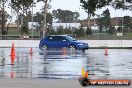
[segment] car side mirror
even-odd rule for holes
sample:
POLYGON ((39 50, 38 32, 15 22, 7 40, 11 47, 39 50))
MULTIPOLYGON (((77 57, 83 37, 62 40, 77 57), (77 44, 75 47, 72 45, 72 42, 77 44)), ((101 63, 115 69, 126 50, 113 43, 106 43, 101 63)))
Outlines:
POLYGON ((67 40, 62 40, 64 42, 67 40))

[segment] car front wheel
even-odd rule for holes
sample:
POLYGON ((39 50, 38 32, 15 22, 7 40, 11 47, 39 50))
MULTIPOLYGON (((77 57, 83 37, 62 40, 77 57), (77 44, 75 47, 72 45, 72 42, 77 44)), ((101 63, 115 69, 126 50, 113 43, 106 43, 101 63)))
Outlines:
POLYGON ((76 46, 72 45, 71 45, 68 47, 72 50, 76 50, 76 46))
POLYGON ((43 45, 42 48, 42 50, 46 51, 48 48, 48 46, 47 45, 43 45))
POLYGON ((85 53, 85 49, 82 49, 82 52, 85 53))

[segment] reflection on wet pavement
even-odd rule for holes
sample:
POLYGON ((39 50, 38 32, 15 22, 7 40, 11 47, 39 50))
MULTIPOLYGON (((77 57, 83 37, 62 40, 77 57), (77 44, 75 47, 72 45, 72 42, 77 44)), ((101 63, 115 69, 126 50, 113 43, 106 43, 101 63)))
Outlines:
POLYGON ((74 52, 70 50, 65 51, 67 52, 62 52, 62 50, 50 50, 46 52, 42 51, 41 51, 37 48, 33 48, 33 55, 30 55, 29 52, 30 49, 28 48, 15 48, 16 56, 17 57, 13 58, 10 55, 10 48, 0 48, 0 78, 52 78, 56 79, 63 78, 68 78, 72 79, 77 78, 81 75, 81 70, 83 66, 89 73, 89 77, 92 79, 100 79, 98 78, 106 79, 110 79, 123 78, 127 79, 128 78, 132 78, 132 54, 132 50, 130 49, 109 49, 108 51, 109 55, 107 56, 104 55, 104 49, 90 49, 83 53, 80 51, 76 51, 74 52))

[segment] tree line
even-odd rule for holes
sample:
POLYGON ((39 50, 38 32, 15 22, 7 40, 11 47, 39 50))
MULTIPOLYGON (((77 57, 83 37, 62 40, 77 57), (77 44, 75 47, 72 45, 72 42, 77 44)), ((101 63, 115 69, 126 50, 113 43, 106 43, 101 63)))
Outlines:
MULTIPOLYGON (((43 8, 39 11, 34 14, 33 15, 31 10, 34 5, 39 2, 41 2, 44 0, 37 0, 37 3, 36 1, 35 3, 36 0, 1 0, 0 3, 1 4, 0 9, 1 7, 0 14, 0 24, 2 28, 1 27, 2 31, 1 29, 1 34, 4 35, 8 33, 8 28, 5 28, 5 25, 9 19, 12 19, 8 12, 5 11, 5 6, 8 5, 12 10, 12 11, 16 17, 16 21, 15 22, 17 23, 19 32, 22 34, 20 35, 27 34, 28 36, 28 22, 38 22, 39 26, 37 28, 38 30, 42 30, 44 23, 44 12, 43 8), (19 26, 20 24, 21 26, 21 27, 19 26)), ((55 10, 51 11, 53 12, 48 12, 46 13, 47 17, 46 18, 46 22, 47 26, 52 25, 53 19, 56 19, 58 23, 59 22, 72 22, 77 21, 79 17, 79 13, 78 12, 74 12, 69 10, 64 10, 59 9, 55 10)), ((48 5, 47 9, 48 9, 51 7, 48 5)))
MULTIPOLYGON (((132 10, 131 7, 132 9, 132 4, 131 6, 132 0, 80 0, 81 5, 83 9, 84 9, 87 14, 88 23, 87 30, 91 31, 90 30, 90 27, 89 22, 90 24, 90 19, 93 15, 94 16, 99 14, 95 14, 95 12, 97 9, 101 9, 103 7, 107 6, 111 6, 116 9, 128 10, 132 10)), ((98 23, 100 32, 101 30, 102 32, 102 27, 103 27, 107 30, 105 31, 109 31, 111 33, 115 32, 114 29, 115 28, 111 26, 110 18, 110 14, 108 9, 106 10, 101 14, 103 16, 99 16, 98 23)), ((126 23, 125 21, 127 20, 124 20, 130 18, 128 17, 124 17, 124 18, 123 20, 125 25, 123 25, 125 29, 131 28, 127 25, 132 24, 130 23, 126 23)), ((117 29, 119 30, 122 28, 120 27, 117 29)))
POLYGON ((49 29, 47 35, 58 35, 67 34, 76 35, 77 37, 81 37, 89 34, 86 34, 89 32, 86 32, 84 28, 81 26, 78 28, 74 28, 68 27, 64 28, 63 26, 59 26, 59 27, 56 28, 58 29, 52 29, 54 28, 49 29))
MULTIPOLYGON (((8 5, 13 11, 12 11, 15 15, 17 20, 16 21, 17 24, 21 34, 28 34, 28 22, 31 22, 33 18, 34 22, 38 22, 39 25, 38 29, 42 29, 44 23, 43 18, 44 20, 44 10, 42 10, 32 15, 31 9, 36 3, 41 2, 45 2, 42 0, 0 0, 0 9, 1 7, 0 14, 0 23, 2 28, 1 33, 3 35, 7 34, 8 31, 6 30, 5 25, 6 24, 8 19, 12 19, 12 18, 9 14, 9 13, 5 11, 6 6, 8 5), (19 25, 21 25, 21 29, 20 27, 19 25)), ((95 12, 97 9, 102 9, 100 8, 104 7, 108 5, 111 6, 116 9, 129 10, 131 10, 131 7, 132 5, 127 4, 125 3, 129 3, 131 4, 132 2, 131 0, 125 0, 127 1, 121 0, 80 0, 80 3, 82 7, 88 15, 87 17, 89 21, 92 16, 98 15, 98 20, 97 25, 99 26, 99 30, 102 31, 103 28, 105 28, 107 32, 112 33, 114 32, 114 27, 111 26, 110 19, 110 13, 108 9, 105 10, 100 17, 97 13, 96 15, 95 12)), ((80 16, 78 12, 75 11, 75 12, 69 10, 65 10, 57 9, 58 10, 54 10, 51 12, 47 12, 47 18, 46 24, 48 25, 52 25, 53 19, 56 19, 58 23, 59 22, 74 22, 78 21, 79 16, 80 16)), ((131 21, 129 16, 127 16, 123 18, 124 27, 126 31, 129 31, 131 28, 131 21)), ((92 32, 89 24, 88 23, 87 30, 84 32, 82 33, 86 34, 91 34, 92 32)), ((49 6, 46 8, 50 8, 50 5, 46 5, 49 6)), ((121 28, 117 29, 120 30, 121 28)), ((79 32, 82 31, 81 29, 79 32)), ((72 33, 74 33, 73 30, 72 33)), ((77 30, 76 33, 78 33, 77 30)), ((80 29, 82 28, 81 26, 80 29)), ((51 1, 53 0, 49 0, 51 1)), ((91 22, 87 22, 89 23, 91 22)))

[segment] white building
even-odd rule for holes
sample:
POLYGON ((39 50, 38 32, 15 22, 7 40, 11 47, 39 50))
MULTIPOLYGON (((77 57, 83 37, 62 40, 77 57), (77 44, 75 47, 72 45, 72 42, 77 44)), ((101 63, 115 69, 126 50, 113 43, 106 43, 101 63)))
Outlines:
MULTIPOLYGON (((91 30, 94 32, 98 32, 99 30, 100 29, 96 26, 91 26, 91 30)), ((86 30, 87 30, 87 27, 82 27, 86 30)))
POLYGON ((91 29, 94 33, 95 32, 99 31, 99 28, 96 26, 92 26, 91 29))
POLYGON ((55 30, 56 29, 60 27, 61 26, 64 28, 78 28, 82 25, 79 23, 53 23, 52 26, 55 30))
POLYGON ((39 25, 38 22, 35 22, 31 23, 33 22, 28 22, 28 28, 31 29, 36 30, 39 25))

